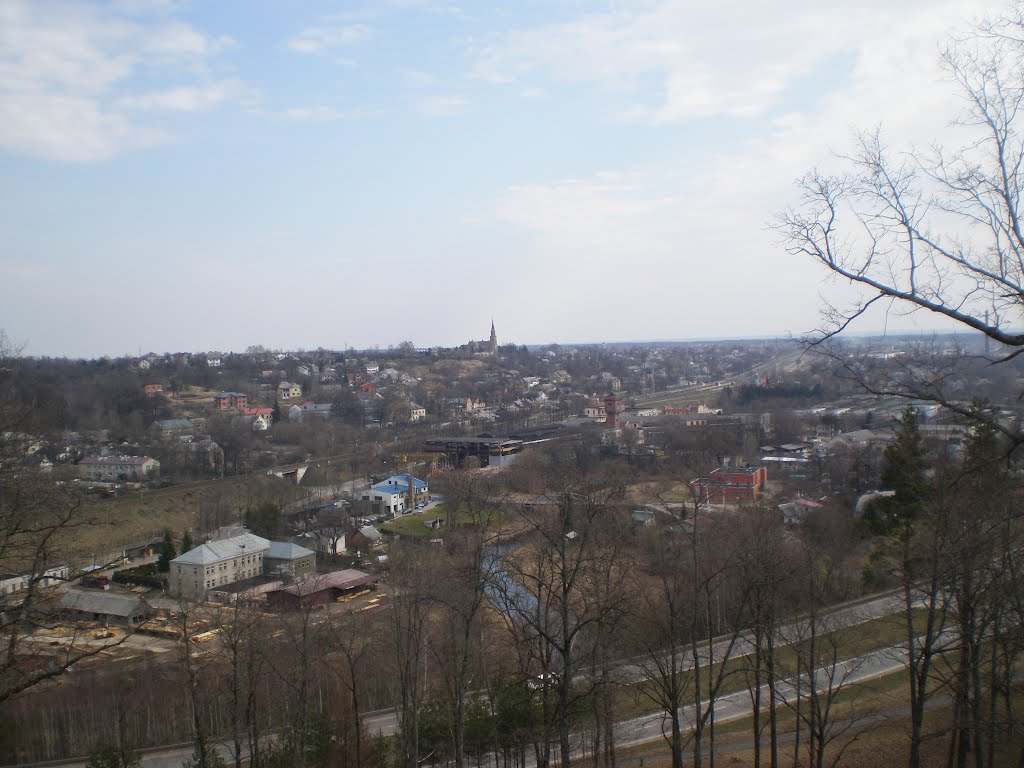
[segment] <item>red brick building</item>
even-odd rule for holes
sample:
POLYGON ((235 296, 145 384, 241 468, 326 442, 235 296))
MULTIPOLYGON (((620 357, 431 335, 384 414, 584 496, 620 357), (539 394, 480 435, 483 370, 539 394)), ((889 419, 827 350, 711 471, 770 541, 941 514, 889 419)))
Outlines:
POLYGON ((714 470, 706 477, 699 478, 691 482, 690 486, 697 499, 713 502, 735 503, 755 501, 761 495, 767 482, 767 468, 761 467, 721 467, 714 470))
POLYGON ((243 410, 248 407, 247 394, 236 392, 221 392, 214 396, 214 407, 218 410, 243 410))

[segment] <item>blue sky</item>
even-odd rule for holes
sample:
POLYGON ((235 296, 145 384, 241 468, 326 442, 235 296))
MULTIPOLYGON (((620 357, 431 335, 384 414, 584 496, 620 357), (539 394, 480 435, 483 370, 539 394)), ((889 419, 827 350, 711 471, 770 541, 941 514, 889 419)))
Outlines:
MULTIPOLYGON (((0 18, 0 327, 29 354, 91 356, 177 350, 240 350, 252 344, 281 348, 456 344, 486 335, 493 315, 502 342, 534 343, 803 333, 817 325, 821 295, 842 298, 842 290, 811 264, 785 254, 766 223, 793 198, 792 180, 848 145, 855 130, 881 124, 893 140, 941 141, 958 106, 938 63, 939 48, 951 32, 992 10, 983 3, 916 0, 769 4, 748 0, 726 4, 663 0, 595 2, 560 0, 461 4, 410 0, 343 2, 2 0, 0 18)), ((914 324, 911 318, 890 318, 890 328, 914 324)))

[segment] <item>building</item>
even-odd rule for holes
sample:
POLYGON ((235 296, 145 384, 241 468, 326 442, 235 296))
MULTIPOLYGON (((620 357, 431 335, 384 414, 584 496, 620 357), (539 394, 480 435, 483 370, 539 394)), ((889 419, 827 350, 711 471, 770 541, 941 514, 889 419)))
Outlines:
POLYGON ((316 552, 289 542, 271 541, 269 547, 264 556, 264 572, 269 575, 277 575, 285 577, 291 580, 301 581, 310 577, 315 573, 316 552))
POLYGON ((347 569, 326 574, 314 576, 287 587, 272 591, 267 594, 268 604, 272 607, 284 609, 294 609, 327 604, 347 595, 351 595, 371 588, 377 583, 377 577, 354 569, 347 569))
POLYGON ((196 419, 184 418, 173 419, 157 420, 150 426, 150 431, 158 438, 164 438, 187 434, 195 433, 201 426, 201 422, 196 419))
POLYGON ((214 396, 214 407, 218 410, 244 410, 248 408, 248 398, 247 394, 238 392, 220 392, 214 396))
POLYGON ((714 470, 706 477, 691 481, 690 486, 696 498, 702 501, 729 503, 748 502, 756 500, 762 493, 767 482, 767 469, 762 466, 757 467, 720 467, 714 470))
POLYGON ((279 383, 276 391, 277 399, 282 400, 300 398, 303 394, 301 385, 285 381, 279 383))
POLYGON ((192 549, 171 561, 169 579, 170 593, 183 597, 200 600, 205 598, 209 590, 263 574, 264 570, 264 558, 272 543, 242 528, 222 529, 224 535, 192 549))
POLYGON ((154 614, 155 610, 143 600, 134 596, 126 596, 104 593, 69 591, 61 595, 60 610, 62 614, 75 620, 88 621, 96 621, 123 626, 135 626, 154 614))
POLYGON ((70 568, 64 564, 48 568, 41 574, 34 575, 30 573, 8 573, 0 574, 0 597, 4 597, 29 588, 33 584, 44 589, 58 585, 67 581, 70 577, 70 568))
POLYGON ((143 388, 146 395, 152 395, 157 394, 163 392, 162 385, 157 383, 151 383, 149 384, 145 384, 143 388))
POLYGON ((158 460, 145 456, 101 456, 97 457, 85 457, 77 464, 81 479, 95 481, 112 482, 130 480, 143 480, 152 478, 159 474, 160 464, 158 460))
POLYGON ((330 403, 319 404, 311 402, 306 402, 290 406, 287 413, 289 421, 300 422, 308 417, 325 418, 329 418, 333 412, 333 405, 330 403))
POLYGON ((401 515, 412 511, 417 504, 429 499, 429 488, 426 482, 407 474, 389 476, 383 481, 372 486, 362 494, 361 500, 365 502, 374 502, 381 507, 382 514, 401 515))

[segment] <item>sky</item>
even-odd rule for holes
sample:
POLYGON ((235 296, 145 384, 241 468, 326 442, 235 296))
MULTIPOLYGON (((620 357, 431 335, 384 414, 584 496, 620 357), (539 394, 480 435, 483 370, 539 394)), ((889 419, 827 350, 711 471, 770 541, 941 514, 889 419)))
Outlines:
MULTIPOLYGON (((0 329, 28 355, 80 357, 179 351, 388 347, 407 340, 422 347, 486 338, 493 317, 501 343, 533 344, 802 334, 819 326, 822 300, 849 296, 819 266, 786 252, 769 222, 796 199, 794 180, 852 146, 855 132, 879 126, 894 143, 942 141, 960 105, 938 54, 951 35, 1003 7, 963 0, 820 0, 705 2, 690 0, 511 0, 499 3, 374 0, 365 2, 0 0, 0 329)), ((912 327, 922 320, 897 316, 866 321, 892 328, 912 327)))

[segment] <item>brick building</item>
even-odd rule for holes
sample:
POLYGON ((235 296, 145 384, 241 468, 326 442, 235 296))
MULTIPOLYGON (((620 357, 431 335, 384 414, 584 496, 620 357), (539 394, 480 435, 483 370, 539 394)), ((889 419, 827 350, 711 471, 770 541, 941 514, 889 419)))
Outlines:
POLYGON ((248 406, 248 398, 247 394, 238 392, 221 392, 214 396, 214 407, 218 410, 245 410, 248 406))
POLYGON ((703 501, 730 503, 748 502, 755 501, 764 490, 767 480, 767 469, 762 466, 757 467, 721 467, 714 470, 706 477, 698 478, 690 483, 690 487, 697 498, 703 501))

